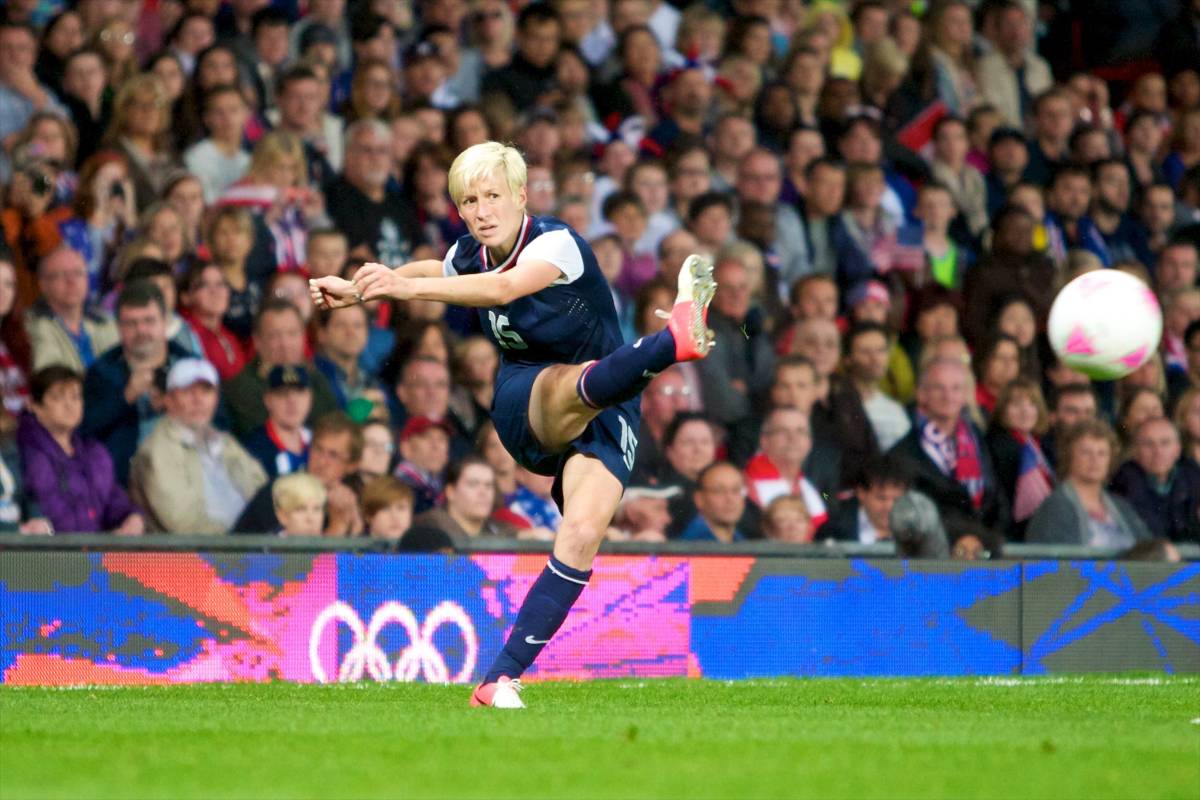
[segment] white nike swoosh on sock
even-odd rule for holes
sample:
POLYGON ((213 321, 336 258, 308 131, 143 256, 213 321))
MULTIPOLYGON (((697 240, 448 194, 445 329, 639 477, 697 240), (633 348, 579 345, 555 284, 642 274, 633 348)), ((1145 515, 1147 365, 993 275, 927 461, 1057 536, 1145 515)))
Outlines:
POLYGON ((532 645, 548 643, 551 640, 539 640, 535 639, 530 635, 525 636, 525 642, 532 645))

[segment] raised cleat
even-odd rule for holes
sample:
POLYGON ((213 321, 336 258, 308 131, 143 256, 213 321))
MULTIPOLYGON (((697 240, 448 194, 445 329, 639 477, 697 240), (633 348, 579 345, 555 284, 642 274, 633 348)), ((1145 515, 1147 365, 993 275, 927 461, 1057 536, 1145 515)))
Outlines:
POLYGON ((707 312, 717 285, 713 275, 714 268, 711 259, 693 254, 686 259, 679 273, 677 297, 670 313, 656 312, 660 317, 668 319, 668 327, 674 337, 677 362, 697 360, 706 357, 713 343, 713 334, 707 325, 707 312))
POLYGON ((487 706, 498 708, 526 708, 519 695, 523 688, 519 679, 512 679, 506 676, 501 676, 495 682, 482 684, 475 688, 470 700, 471 707, 487 706))

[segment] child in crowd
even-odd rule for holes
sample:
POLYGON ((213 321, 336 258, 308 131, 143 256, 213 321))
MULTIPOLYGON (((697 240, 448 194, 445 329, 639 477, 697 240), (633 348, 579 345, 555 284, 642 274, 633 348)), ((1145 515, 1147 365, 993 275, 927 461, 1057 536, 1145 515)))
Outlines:
POLYGON ((249 211, 237 206, 220 206, 215 211, 207 229, 207 238, 213 262, 218 266, 230 290, 229 306, 224 320, 226 327, 244 342, 249 340, 252 331, 254 316, 262 299, 262 287, 257 281, 251 280, 246 271, 246 263, 254 242, 253 221, 249 211))
POLYGON ((360 498, 363 516, 370 537, 392 541, 398 541, 411 527, 413 515, 413 491, 409 486, 394 477, 385 475, 368 482, 364 488, 360 498))
POLYGON ((322 532, 327 496, 326 488, 316 477, 304 472, 299 472, 278 478, 272 486, 272 499, 276 516, 280 524, 279 536, 320 536, 322 532))

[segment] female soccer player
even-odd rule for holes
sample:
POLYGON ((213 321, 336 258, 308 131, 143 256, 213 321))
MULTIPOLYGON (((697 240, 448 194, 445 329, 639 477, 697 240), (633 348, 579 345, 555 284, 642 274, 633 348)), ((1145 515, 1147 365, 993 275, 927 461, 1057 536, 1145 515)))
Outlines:
POLYGON ((334 308, 384 297, 431 300, 478 308, 482 327, 503 354, 493 397, 492 418, 503 444, 520 464, 537 473, 555 476, 554 495, 564 513, 549 562, 525 598, 507 642, 471 699, 472 705, 522 708, 519 678, 558 629, 590 577, 593 560, 615 512, 635 459, 640 412, 638 396, 654 375, 676 362, 704 358, 711 345, 706 312, 715 290, 711 261, 691 255, 680 270, 677 298, 666 330, 623 345, 610 290, 589 245, 561 220, 527 215, 526 165, 518 150, 493 141, 466 148, 454 161, 449 172, 449 191, 470 233, 453 244, 442 261, 420 260, 394 269, 373 262, 362 267, 351 282, 334 276, 312 280, 310 288, 317 307, 334 308))

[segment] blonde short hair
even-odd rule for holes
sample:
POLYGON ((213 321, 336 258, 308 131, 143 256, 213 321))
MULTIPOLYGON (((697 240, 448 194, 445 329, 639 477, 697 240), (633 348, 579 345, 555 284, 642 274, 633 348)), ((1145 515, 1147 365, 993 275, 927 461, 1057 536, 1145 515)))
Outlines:
POLYGON ((502 172, 514 197, 527 184, 527 167, 524 159, 516 148, 494 141, 489 141, 471 146, 458 155, 451 165, 448 177, 448 189, 453 200, 456 204, 460 203, 468 187, 481 179, 489 177, 497 171, 502 172))
POLYGON ((306 503, 316 501, 324 505, 327 498, 327 492, 325 486, 316 478, 307 472, 298 472, 279 477, 275 481, 272 486, 272 500, 275 508, 285 512, 293 511, 306 503))

